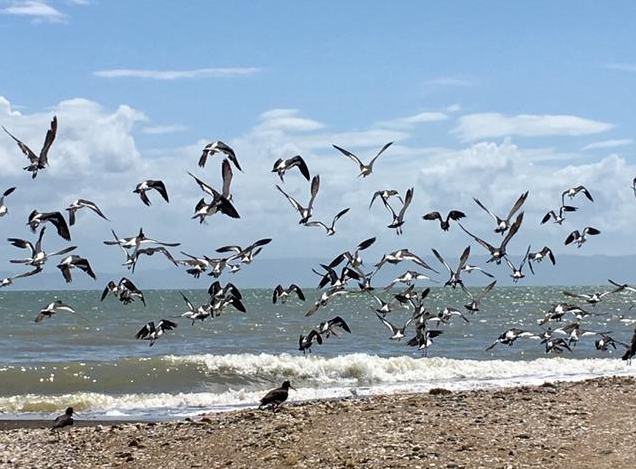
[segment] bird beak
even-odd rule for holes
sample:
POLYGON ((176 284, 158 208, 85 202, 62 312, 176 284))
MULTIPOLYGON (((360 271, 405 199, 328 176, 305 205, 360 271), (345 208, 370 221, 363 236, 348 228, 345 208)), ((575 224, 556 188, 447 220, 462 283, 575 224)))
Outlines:
POLYGON ((297 389, 291 385, 290 384, 290 388, 296 391, 297 391, 297 389))

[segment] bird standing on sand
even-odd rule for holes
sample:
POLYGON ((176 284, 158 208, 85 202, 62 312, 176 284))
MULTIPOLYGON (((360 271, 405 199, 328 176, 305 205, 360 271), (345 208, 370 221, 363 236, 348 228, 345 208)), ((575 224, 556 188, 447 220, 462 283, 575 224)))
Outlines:
POLYGON ((68 426, 72 426, 74 423, 73 415, 76 414, 72 407, 68 407, 65 412, 65 413, 55 418, 51 431, 68 426))
POLYGON ((259 409, 261 409, 268 406, 274 411, 281 406, 283 402, 287 401, 289 390, 290 388, 296 390, 291 384, 290 381, 287 380, 282 383, 281 387, 271 390, 262 398, 260 402, 259 409))

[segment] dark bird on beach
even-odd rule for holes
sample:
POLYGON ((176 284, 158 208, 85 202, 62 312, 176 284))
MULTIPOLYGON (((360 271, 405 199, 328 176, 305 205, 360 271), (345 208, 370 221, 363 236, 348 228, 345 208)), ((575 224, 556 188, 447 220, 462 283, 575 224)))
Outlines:
POLYGON ((567 245, 573 242, 577 244, 577 248, 580 248, 587 240, 587 235, 596 235, 601 234, 599 230, 593 227, 588 226, 583 229, 582 234, 577 230, 571 232, 565 240, 563 244, 567 245))
POLYGON ((8 212, 8 210, 5 204, 4 203, 4 198, 12 193, 16 188, 17 187, 11 187, 4 191, 4 192, 0 198, 0 217, 1 217, 5 216, 8 212))
POLYGON ((310 179, 310 174, 307 166, 304 160, 299 154, 289 159, 278 159, 274 164, 273 168, 271 172, 277 173, 280 179, 284 184, 284 174, 289 170, 297 166, 303 176, 308 182, 310 179))
POLYGON ((150 346, 152 346, 157 339, 164 334, 165 331, 171 330, 177 327, 177 325, 175 322, 165 319, 161 319, 157 325, 152 321, 149 322, 140 329, 135 336, 136 339, 145 340, 150 340, 150 346))
POLYGON ((636 354, 636 329, 635 327, 631 340, 630 344, 625 353, 622 357, 622 360, 626 360, 630 365, 632 359, 636 354))
POLYGON ((39 170, 44 169, 48 164, 48 152, 56 136, 57 128, 57 119, 55 115, 51 121, 50 128, 47 132, 43 146, 38 157, 28 146, 11 134, 6 128, 2 127, 5 132, 15 141, 22 152, 29 160, 29 165, 23 168, 23 169, 32 173, 32 178, 36 177, 39 170))
POLYGON ((56 266, 62 273, 64 277, 66 282, 69 283, 72 281, 71 269, 77 268, 83 271, 88 275, 94 279, 96 279, 96 275, 92 269, 88 260, 77 255, 69 255, 60 261, 60 263, 56 266))
POLYGON ((563 205, 559 208, 558 215, 552 210, 546 213, 546 214, 541 221, 541 224, 546 224, 551 218, 555 221, 553 222, 560 225, 565 221, 564 212, 573 212, 578 210, 576 207, 563 205))
POLYGON ((422 218, 425 220, 439 220, 441 229, 444 231, 448 231, 450 226, 450 220, 456 221, 466 217, 465 213, 456 210, 452 210, 447 213, 445 220, 439 212, 435 211, 425 214, 422 218))
POLYGON ((55 227, 59 236, 68 241, 71 240, 70 230, 64 217, 60 212, 47 212, 41 213, 34 209, 29 215, 27 224, 28 224, 32 232, 35 232, 42 223, 48 222, 52 223, 55 227))
POLYGON ((312 227, 319 226, 317 227, 322 227, 326 230, 327 236, 332 236, 336 233, 335 228, 335 223, 344 215, 351 209, 347 208, 341 211, 335 215, 330 225, 326 225, 323 221, 310 221, 305 223, 305 226, 312 227))
POLYGON ((95 203, 91 201, 83 199, 77 199, 66 209, 69 213, 69 225, 72 226, 75 224, 75 213, 80 209, 84 207, 88 208, 97 214, 97 215, 106 220, 109 221, 107 217, 106 217, 95 203))
POLYGON ((224 143, 220 141, 216 141, 206 145, 203 150, 200 158, 198 164, 200 167, 204 167, 206 163, 207 159, 209 155, 213 155, 217 153, 222 153, 226 155, 229 159, 236 167, 240 171, 242 171, 235 153, 231 147, 224 143))
POLYGON ((562 205, 565 205, 565 197, 567 196, 572 199, 581 191, 591 202, 595 202, 593 198, 589 191, 582 185, 578 185, 580 186, 573 187, 563 191, 562 196, 562 205))
POLYGON ((73 407, 68 407, 65 412, 65 413, 55 418, 51 430, 62 428, 73 425, 74 423, 73 415, 75 414, 73 407))
POLYGON ((369 163, 368 165, 363 163, 357 156, 350 152, 334 144, 333 147, 358 164, 360 170, 360 174, 358 176, 366 177, 372 173, 373 169, 373 165, 379 156, 388 148, 394 143, 393 142, 386 143, 369 163))
POLYGON ((511 226, 510 221, 514 215, 521 207, 524 203, 528 195, 528 192, 525 192, 519 197, 511 209, 508 215, 505 219, 500 218, 484 206, 477 198, 472 198, 477 204, 480 207, 490 215, 495 221, 497 225, 496 229, 494 231, 503 235, 511 226))
POLYGON ((295 293, 301 301, 305 301, 305 297, 302 291, 296 284, 292 284, 286 289, 279 284, 275 288, 273 292, 272 300, 275 305, 279 299, 282 304, 286 303, 287 299, 291 293, 295 293))
POLYGON ((269 406, 272 410, 276 410, 279 407, 287 400, 289 391, 290 388, 296 390, 291 384, 290 381, 284 381, 280 387, 269 391, 260 401, 259 409, 269 406))
POLYGON ((153 189, 160 193, 160 194, 166 202, 170 202, 169 201, 167 190, 163 181, 159 180, 146 180, 139 183, 133 191, 133 193, 138 193, 142 201, 146 206, 150 206, 151 202, 146 193, 148 191, 153 189))
POLYGON ((313 205, 316 197, 319 190, 320 184, 320 175, 315 175, 312 179, 311 183, 310 192, 311 197, 306 208, 301 205, 297 200, 286 193, 280 186, 276 185, 276 188, 285 196, 292 206, 299 214, 301 217, 299 224, 305 224, 311 217, 313 213, 313 205))
POLYGON ((311 330, 307 336, 300 334, 299 339, 299 346, 298 350, 303 351, 303 354, 306 354, 306 352, 311 352, 311 348, 313 345, 314 338, 318 344, 322 344, 322 338, 320 334, 315 330, 311 330))
POLYGON ((467 230, 459 222, 458 224, 463 230, 483 247, 488 250, 491 256, 487 262, 495 262, 500 265, 502 259, 506 256, 506 247, 508 243, 517 232, 523 220, 524 213, 522 211, 517 217, 514 223, 510 227, 499 247, 495 247, 474 235, 467 230))

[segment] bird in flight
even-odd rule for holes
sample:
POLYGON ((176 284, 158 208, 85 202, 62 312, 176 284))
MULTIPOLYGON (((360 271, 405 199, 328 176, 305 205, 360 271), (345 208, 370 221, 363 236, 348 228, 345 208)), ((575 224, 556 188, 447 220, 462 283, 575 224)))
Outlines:
POLYGON ((356 155, 336 145, 332 145, 335 148, 358 164, 360 171, 359 177, 366 177, 370 175, 373 170, 373 166, 378 157, 388 148, 394 143, 393 142, 386 143, 375 156, 368 164, 364 164, 356 155))
POLYGON ((3 126, 3 130, 15 141, 22 152, 29 160, 29 165, 23 168, 23 169, 32 173, 32 178, 36 177, 39 170, 44 169, 48 164, 48 153, 52 144, 55 139, 57 130, 57 117, 54 116, 46 135, 44 143, 39 155, 37 155, 25 144, 14 136, 3 126))

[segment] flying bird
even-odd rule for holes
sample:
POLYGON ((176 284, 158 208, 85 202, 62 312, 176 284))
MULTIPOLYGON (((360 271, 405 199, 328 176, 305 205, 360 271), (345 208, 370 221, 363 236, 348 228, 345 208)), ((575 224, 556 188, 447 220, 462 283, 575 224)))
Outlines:
POLYGON ((58 235, 67 241, 71 240, 70 230, 64 217, 60 212, 47 212, 43 213, 33 210, 29 215, 27 223, 34 234, 41 223, 49 222, 53 224, 56 228, 58 235))
POLYGON ((66 209, 69 213, 69 225, 72 226, 75 224, 75 213, 80 209, 85 207, 88 208, 97 214, 97 215, 106 220, 109 221, 107 217, 103 214, 99 207, 93 202, 88 200, 82 199, 77 199, 66 209))
POLYGON ((4 127, 1 128, 15 141, 22 152, 29 160, 29 165, 23 168, 23 169, 32 173, 32 178, 36 177, 39 170, 44 169, 48 164, 48 152, 56 136, 57 128, 57 119, 55 115, 51 121, 50 128, 47 132, 43 146, 38 157, 28 146, 14 136, 4 127))
POLYGON ((153 189, 160 193, 160 194, 167 203, 169 203, 169 199, 168 195, 167 190, 163 181, 159 180, 146 180, 139 183, 133 191, 133 193, 138 193, 142 201, 146 206, 150 206, 151 202, 146 193, 148 191, 153 189))
POLYGON ((152 321, 149 322, 140 329, 135 336, 136 339, 143 340, 150 340, 150 346, 154 345, 154 342, 160 337, 167 331, 172 330, 178 326, 175 322, 165 319, 161 319, 157 325, 152 321))
POLYGON ((456 270, 454 270, 450 267, 439 253, 434 249, 431 250, 435 256, 445 267, 448 270, 450 277, 445 283, 444 286, 450 286, 454 289, 458 284, 463 286, 463 283, 460 277, 461 272, 463 271, 467 263, 470 252, 470 245, 464 249, 464 250, 460 258, 458 266, 456 270))
POLYGON ((430 221, 439 220, 441 229, 444 231, 448 231, 450 226, 450 220, 456 221, 466 217, 465 213, 456 210, 452 210, 447 213, 445 220, 439 212, 435 211, 425 214, 422 218, 430 221))
POLYGON ((536 252, 528 252, 528 263, 531 271, 534 275, 534 271, 531 263, 535 262, 540 263, 545 258, 549 259, 554 266, 555 264, 555 257, 552 251, 548 246, 544 246, 540 251, 536 252))
POLYGON ((565 190, 562 194, 562 205, 565 205, 565 197, 568 196, 572 200, 577 194, 581 192, 592 202, 594 202, 593 198, 589 191, 582 185, 581 185, 565 190))
POLYGON ((495 247, 474 235, 468 231, 459 223, 458 223, 462 230, 464 231, 482 246, 489 251, 491 258, 486 262, 495 262, 499 265, 506 254, 506 247, 508 243, 517 232, 523 220, 524 213, 522 211, 517 217, 514 223, 510 227, 499 247, 495 247))
POLYGON ((226 144, 220 141, 216 141, 206 145, 203 150, 200 158, 198 163, 199 167, 204 167, 206 163, 207 159, 209 155, 213 155, 217 153, 221 153, 225 154, 236 167, 239 171, 243 172, 242 171, 235 153, 233 149, 226 144))
POLYGON ((463 292, 468 295, 471 301, 469 304, 463 306, 471 313, 475 313, 479 311, 479 305, 481 301, 492 289, 495 285, 497 281, 493 281, 493 282, 489 284, 477 295, 473 295, 465 286, 461 285, 463 292))
POLYGON ((289 159, 277 159, 275 163, 271 172, 277 173, 282 183, 284 183, 284 174, 289 170, 295 167, 297 167, 303 176, 308 182, 310 179, 310 175, 309 170, 304 160, 299 154, 289 159))
POLYGON ((396 233, 399 235, 403 233, 402 227, 404 223, 404 217, 405 213, 409 206, 412 201, 414 190, 414 188, 410 188, 406 192, 402 206, 397 215, 390 204, 386 203, 386 206, 392 214, 394 220, 386 227, 396 229, 396 233))
POLYGON ((302 291, 296 284, 292 284, 286 289, 279 284, 275 288, 273 292, 272 301, 275 305, 279 299, 282 304, 286 303, 287 299, 291 294, 291 293, 295 293, 301 301, 305 301, 305 297, 302 291))
POLYGON ((322 338, 320 334, 315 330, 311 330, 309 334, 305 336, 301 334, 299 337, 299 349, 297 350, 303 351, 304 356, 307 352, 311 353, 311 348, 313 345, 314 338, 318 344, 322 344, 322 338))
POLYGON ((335 233, 335 223, 344 215, 351 209, 347 208, 341 211, 335 215, 330 225, 328 226, 324 223, 320 221, 310 221, 305 223, 305 226, 312 227, 318 226, 319 227, 323 227, 326 231, 328 236, 333 236, 335 233))
POLYGON ((66 254, 76 249, 76 246, 71 246, 48 254, 42 250, 42 240, 46 227, 42 227, 38 239, 34 245, 29 241, 17 238, 8 238, 8 241, 14 246, 23 249, 30 249, 30 257, 25 259, 10 260, 11 263, 15 263, 31 265, 37 268, 31 274, 41 272, 43 266, 49 258, 53 256, 66 254))
POLYGON ((322 335, 326 335, 324 336, 328 339, 331 335, 338 336, 337 330, 341 329, 350 334, 351 330, 345 320, 339 316, 337 316, 329 320, 321 322, 316 330, 322 335))
POLYGON ((534 338, 538 339, 539 337, 534 334, 533 333, 516 328, 511 328, 501 334, 490 346, 485 349, 485 351, 488 351, 495 347, 498 344, 512 346, 515 341, 519 338, 534 338))
POLYGON ((495 221, 497 225, 496 229, 494 231, 503 235, 511 226, 510 221, 514 215, 521 207, 524 203, 528 195, 528 192, 525 192, 519 197, 513 206, 508 214, 507 218, 503 219, 499 217, 492 212, 483 205, 477 198, 472 198, 477 204, 480 207, 490 215, 495 221))
POLYGON ((65 303, 60 300, 56 300, 55 302, 50 303, 44 308, 40 310, 40 311, 33 322, 40 323, 43 319, 52 317, 55 314, 60 311, 68 312, 76 315, 86 320, 86 319, 79 315, 72 307, 65 303))
POLYGON ((573 242, 577 243, 577 248, 580 248, 587 240, 587 235, 596 235, 601 234, 599 230, 593 227, 588 226, 583 229, 582 234, 577 230, 570 233, 563 243, 566 245, 568 245, 573 242))
POLYGON ((122 303, 127 304, 132 303, 137 297, 141 300, 144 306, 146 306, 145 298, 142 291, 137 288, 132 281, 125 277, 122 277, 116 285, 111 279, 103 291, 100 301, 103 301, 109 294, 118 298, 122 303))
POLYGON ((56 267, 61 271, 65 279, 66 283, 70 283, 72 281, 71 270, 73 268, 77 268, 83 271, 88 275, 94 279, 96 279, 96 275, 92 269, 88 260, 77 255, 70 255, 61 260, 61 261, 56 267))
POLYGON ((4 203, 4 198, 12 193, 16 188, 17 187, 11 187, 4 191, 4 192, 0 198, 0 217, 1 217, 5 216, 8 212, 8 210, 5 204, 4 203))
POLYGON ((320 179, 319 175, 316 175, 312 178, 310 192, 311 196, 306 208, 301 205, 298 201, 286 193, 280 186, 276 185, 276 187, 287 199, 295 210, 300 214, 301 218, 298 224, 305 224, 311 217, 313 213, 313 204, 319 190, 320 183, 320 179))
POLYGON ((386 190, 382 190, 376 191, 373 195, 369 205, 370 210, 372 206, 377 197, 381 197, 380 198, 387 209, 387 205, 388 201, 391 197, 397 197, 403 204, 403 201, 397 190, 390 189, 386 190))
POLYGON ((379 156, 388 148, 394 143, 390 142, 383 146, 373 159, 370 161, 368 165, 364 164, 357 156, 350 152, 336 145, 332 146, 358 164, 360 170, 360 174, 358 176, 366 177, 371 174, 373 169, 373 165, 379 156))
MULTIPOLYGON (((204 223, 205 218, 214 214, 220 212, 232 218, 240 218, 239 214, 228 198, 189 172, 188 173, 191 177, 195 179, 202 191, 212 196, 212 199, 210 203, 206 203, 202 197, 195 207, 195 213, 192 219, 199 218, 200 223, 204 223)), ((223 191, 229 196, 229 182, 226 176, 224 179, 224 187, 223 191)))
POLYGON ((530 246, 528 246, 527 250, 518 268, 515 267, 506 255, 505 258, 507 264, 512 272, 510 276, 513 280, 514 283, 517 283, 521 279, 525 277, 522 270, 526 262, 529 258, 529 254, 530 246))
POLYGON ((384 317, 382 314, 376 312, 376 315, 383 325, 387 327, 391 331, 391 335, 390 340, 395 340, 400 341, 405 335, 405 331, 409 324, 411 323, 412 319, 408 319, 405 324, 401 327, 396 326, 386 319, 384 317))
POLYGON ((564 212, 573 212, 579 209, 575 208, 577 207, 562 205, 559 209, 558 215, 552 210, 546 213, 546 214, 541 221, 541 224, 546 224, 552 217, 555 223, 561 225, 565 221, 564 212))

